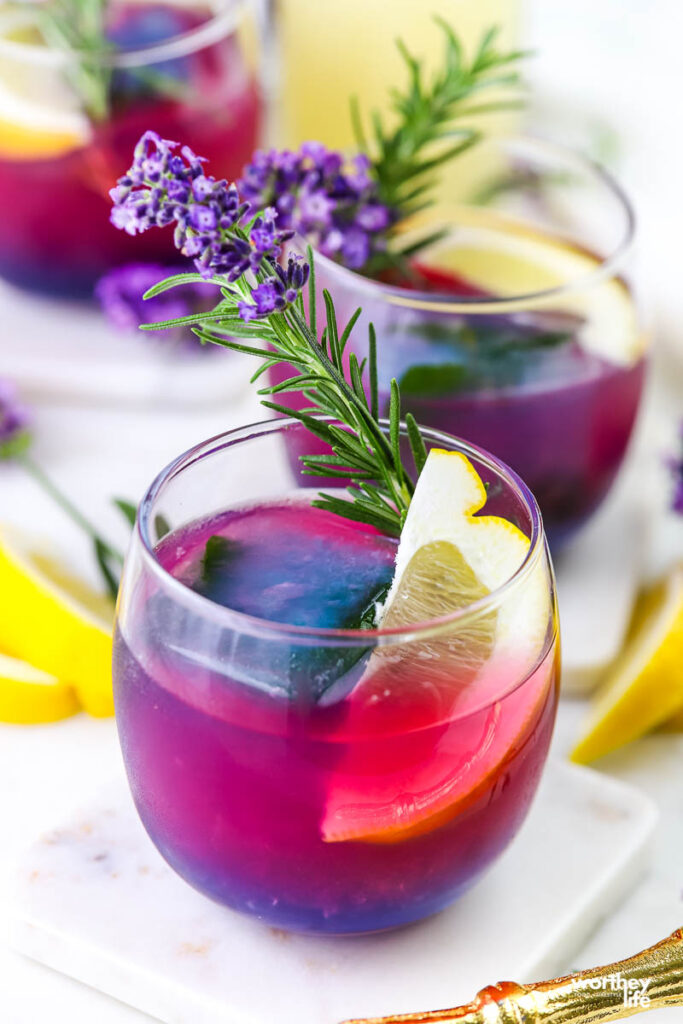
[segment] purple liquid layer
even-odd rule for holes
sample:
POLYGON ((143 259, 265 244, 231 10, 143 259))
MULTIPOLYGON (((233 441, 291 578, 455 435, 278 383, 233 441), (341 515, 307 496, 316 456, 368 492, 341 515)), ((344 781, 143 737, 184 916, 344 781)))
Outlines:
MULTIPOLYGON (((371 662, 369 650, 301 646, 251 637, 227 627, 208 641, 193 613, 166 605, 164 596, 141 587, 116 640, 114 673, 117 722, 130 783, 139 813, 154 843, 175 870, 201 892, 226 905, 287 929, 336 934, 382 930, 420 919, 448 905, 483 872, 513 837, 529 808, 547 752, 554 718, 557 676, 553 648, 514 691, 515 675, 493 682, 499 701, 485 698, 457 672, 440 671, 438 688, 415 650, 414 669, 409 651, 398 676, 387 662, 371 662)), ((224 515, 161 542, 159 559, 168 571, 220 602, 305 624, 352 624, 390 577, 395 543, 298 501, 224 515), (208 574, 202 564, 208 538, 217 534, 229 543, 208 574)))

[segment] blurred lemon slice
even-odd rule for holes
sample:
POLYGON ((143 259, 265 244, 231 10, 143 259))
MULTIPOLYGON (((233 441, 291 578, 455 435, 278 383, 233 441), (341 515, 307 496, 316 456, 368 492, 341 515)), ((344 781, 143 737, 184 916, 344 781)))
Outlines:
MULTIPOLYGON (((419 762, 406 766, 402 759, 383 765, 382 773, 365 771, 354 762, 354 750, 350 748, 345 762, 339 764, 327 799, 321 832, 325 841, 401 842, 440 827, 483 793, 510 757, 547 699, 549 667, 533 673, 546 642, 550 613, 550 588, 543 560, 532 564, 515 594, 477 615, 466 616, 455 626, 407 644, 380 646, 372 655, 363 678, 351 694, 345 725, 354 736, 373 735, 379 744, 383 731, 410 732, 449 721, 459 707, 465 715, 481 709, 467 735, 458 731, 457 750, 449 750, 447 738, 419 762), (524 679, 528 682, 505 700, 506 693, 524 679)), ((519 569, 529 553, 530 541, 513 523, 496 516, 476 515, 486 503, 487 490, 470 461, 462 454, 433 449, 430 453, 413 496, 397 551, 395 575, 381 619, 382 628, 405 628, 464 609, 505 584, 519 569)))
POLYGON ((12 159, 36 159, 56 157, 88 143, 91 133, 90 123, 80 107, 78 97, 69 86, 62 68, 36 58, 44 48, 16 14, 0 13, 0 157, 12 159))
POLYGON ((0 721, 15 724, 36 724, 56 721, 75 714, 80 708, 74 689, 69 685, 23 661, 0 654, 0 721))
POLYGON ((490 213, 478 213, 475 224, 472 211, 462 209, 455 212, 457 227, 449 237, 433 249, 424 261, 458 275, 497 298, 511 298, 566 287, 566 291, 553 297, 524 304, 524 310, 550 309, 578 315, 586 320, 577 339, 585 350, 616 364, 629 365, 637 361, 645 351, 646 339, 639 327, 637 312, 632 296, 622 279, 611 277, 584 286, 583 280, 599 270, 600 261, 587 251, 576 248, 561 239, 535 232, 526 226, 490 213))
POLYGON ((83 707, 93 715, 106 716, 113 714, 111 674, 111 641, 112 605, 109 599, 92 590, 36 544, 35 540, 14 529, 2 527, 0 531, 0 649, 73 686, 83 707))
POLYGON ((639 599, 624 649, 609 672, 595 700, 582 735, 572 754, 572 760, 586 763, 612 751, 637 738, 666 721, 683 707, 683 567, 678 567, 663 580, 646 591, 639 599))

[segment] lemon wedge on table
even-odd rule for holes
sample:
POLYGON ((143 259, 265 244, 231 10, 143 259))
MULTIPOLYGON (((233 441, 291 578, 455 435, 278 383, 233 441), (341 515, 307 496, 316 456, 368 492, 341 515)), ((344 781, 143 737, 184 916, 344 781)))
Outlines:
POLYGON ((550 297, 525 304, 517 312, 552 311, 574 314, 585 320, 579 332, 581 347, 597 356, 619 365, 631 365, 644 355, 647 340, 640 327, 635 303, 624 280, 613 277, 587 284, 582 283, 600 270, 600 260, 588 251, 577 248, 565 240, 537 232, 526 225, 487 211, 473 211, 465 207, 455 211, 456 230, 430 252, 424 262, 455 274, 499 299, 510 298, 557 289, 567 289, 550 297))
POLYGON ((582 735, 572 754, 572 759, 581 763, 592 761, 640 737, 668 720, 683 708, 683 567, 677 567, 664 579, 646 590, 639 598, 624 648, 607 675, 595 699, 582 735))
POLYGON ((56 721, 74 714, 81 708, 74 690, 71 686, 23 661, 0 654, 0 722, 18 724, 36 724, 56 721))
MULTIPOLYGON (((550 586, 543 558, 531 565, 515 594, 450 630, 406 644, 382 646, 374 651, 363 677, 350 696, 344 727, 353 738, 335 771, 321 826, 324 841, 400 842, 430 832, 456 815, 488 789, 517 749, 545 706, 552 664, 541 662, 551 620, 550 586), (446 726, 459 712, 465 717, 472 712, 468 727, 441 734, 437 744, 431 726, 446 726), (369 768, 364 764, 363 735, 372 747, 369 768), (389 753, 374 760, 384 741, 389 753), (506 696, 516 683, 526 679, 525 685, 506 696)), ((407 627, 466 607, 503 585, 520 568, 529 551, 530 541, 517 526, 498 516, 476 515, 486 504, 487 492, 473 465, 461 454, 432 449, 416 487, 397 551, 395 576, 381 618, 381 627, 407 627)))
POLYGON ((113 608, 109 599, 92 590, 22 532, 3 526, 0 530, 0 650, 73 687, 82 706, 92 715, 103 717, 113 714, 111 674, 111 625, 113 608))

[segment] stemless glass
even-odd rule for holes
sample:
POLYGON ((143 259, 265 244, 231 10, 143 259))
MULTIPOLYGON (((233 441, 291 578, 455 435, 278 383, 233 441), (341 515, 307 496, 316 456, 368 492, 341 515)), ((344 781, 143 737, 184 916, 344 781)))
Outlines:
POLYGON ((109 0, 111 51, 85 54, 45 45, 29 30, 30 14, 0 11, 0 275, 16 285, 61 296, 90 297, 97 278, 113 267, 128 262, 177 262, 171 232, 152 232, 135 240, 111 227, 109 190, 130 165, 134 144, 148 128, 171 140, 179 140, 210 160, 213 174, 236 177, 258 142, 262 108, 259 77, 260 47, 256 17, 252 0, 211 0, 181 3, 109 0), (104 89, 105 111, 88 110, 81 76, 86 73, 104 89))
POLYGON ((458 435, 494 453, 521 475, 539 502, 551 546, 561 543, 592 515, 608 493, 627 450, 643 388, 647 343, 627 274, 634 232, 634 215, 624 192, 608 173, 577 153, 537 139, 520 137, 486 141, 481 147, 487 173, 470 202, 428 214, 418 231, 446 228, 446 236, 419 257, 410 288, 363 277, 321 255, 316 256, 317 287, 331 291, 341 324, 361 305, 363 313, 351 336, 351 347, 364 356, 369 322, 377 329, 381 404, 386 412, 392 376, 400 382, 403 411, 412 411, 418 422, 458 435))
MULTIPOLYGON (((388 541, 372 530, 309 506, 315 492, 298 491, 281 448, 305 429, 293 420, 272 420, 228 432, 188 451, 163 470, 144 497, 125 569, 118 608, 114 661, 116 719, 129 781, 138 812, 154 844, 179 875, 212 899, 286 929, 335 934, 380 931, 420 919, 452 903, 500 854, 522 825, 546 759, 555 716, 559 663, 554 584, 539 511, 529 490, 507 467, 483 451, 435 431, 425 431, 426 444, 467 455, 488 487, 485 513, 504 517, 531 538, 526 559, 500 588, 441 618, 395 629, 329 629, 287 624, 216 603, 181 581, 181 567, 193 552, 204 552, 228 510, 250 510, 248 544, 258 547, 267 529, 258 518, 279 501, 310 550, 309 573, 320 573, 319 552, 334 550, 336 558, 388 541)), ((292 587, 274 565, 262 606, 278 587, 292 587)))

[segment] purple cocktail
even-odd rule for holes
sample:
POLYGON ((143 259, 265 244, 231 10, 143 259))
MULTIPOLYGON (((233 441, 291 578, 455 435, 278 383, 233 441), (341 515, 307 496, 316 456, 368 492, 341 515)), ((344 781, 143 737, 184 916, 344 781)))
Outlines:
POLYGON ((173 263, 176 258, 171 232, 160 232, 135 240, 111 227, 109 190, 129 164, 132 149, 144 131, 151 128, 166 138, 179 138, 209 161, 217 174, 236 177, 258 142, 262 108, 258 76, 258 37, 249 0, 227 0, 221 5, 154 3, 114 0, 107 5, 106 52, 94 54, 85 65, 81 54, 45 45, 28 19, 6 12, 0 21, 0 276, 19 286, 65 296, 90 297, 95 281, 112 267, 129 262, 173 263), (95 88, 101 109, 89 109, 84 103, 95 88), (95 82, 88 93, 81 82, 85 66, 95 82))
MULTIPOLYGON (((320 309, 323 288, 332 293, 341 324, 361 305, 363 310, 348 347, 365 357, 368 325, 374 324, 378 341, 378 373, 383 415, 387 411, 391 378, 398 379, 404 412, 412 411, 417 421, 464 438, 495 453, 521 475, 539 502, 551 544, 561 544, 593 514, 609 491, 627 450, 643 389, 647 344, 624 264, 633 233, 632 209, 609 175, 574 154, 535 140, 520 139, 486 144, 491 152, 488 200, 430 212, 430 221, 415 228, 416 237, 428 228, 448 227, 443 238, 421 253, 403 279, 372 280, 319 255, 315 258, 320 309), (522 166, 537 186, 529 195, 519 186, 495 187, 496 176, 505 181, 506 167, 522 166)), ((279 366, 273 372, 274 380, 287 375, 279 366)))
POLYGON ((139 531, 127 563, 120 602, 114 668, 117 723, 134 800, 149 835, 172 867, 192 885, 215 900, 284 928, 321 933, 358 933, 395 927, 434 913, 456 899, 505 848, 525 817, 546 756, 555 713, 558 661, 552 581, 538 511, 528 491, 497 461, 441 435, 426 433, 427 444, 466 452, 488 487, 487 513, 506 519, 530 536, 529 555, 502 590, 429 623, 416 621, 403 629, 376 629, 372 621, 393 577, 396 540, 311 505, 311 493, 285 486, 271 460, 282 438, 302 442, 307 436, 297 423, 260 424, 213 440, 177 460, 155 483, 141 506, 139 531), (533 588, 536 621, 518 622, 507 636, 534 635, 532 646, 505 641, 505 624, 522 606, 533 588))

